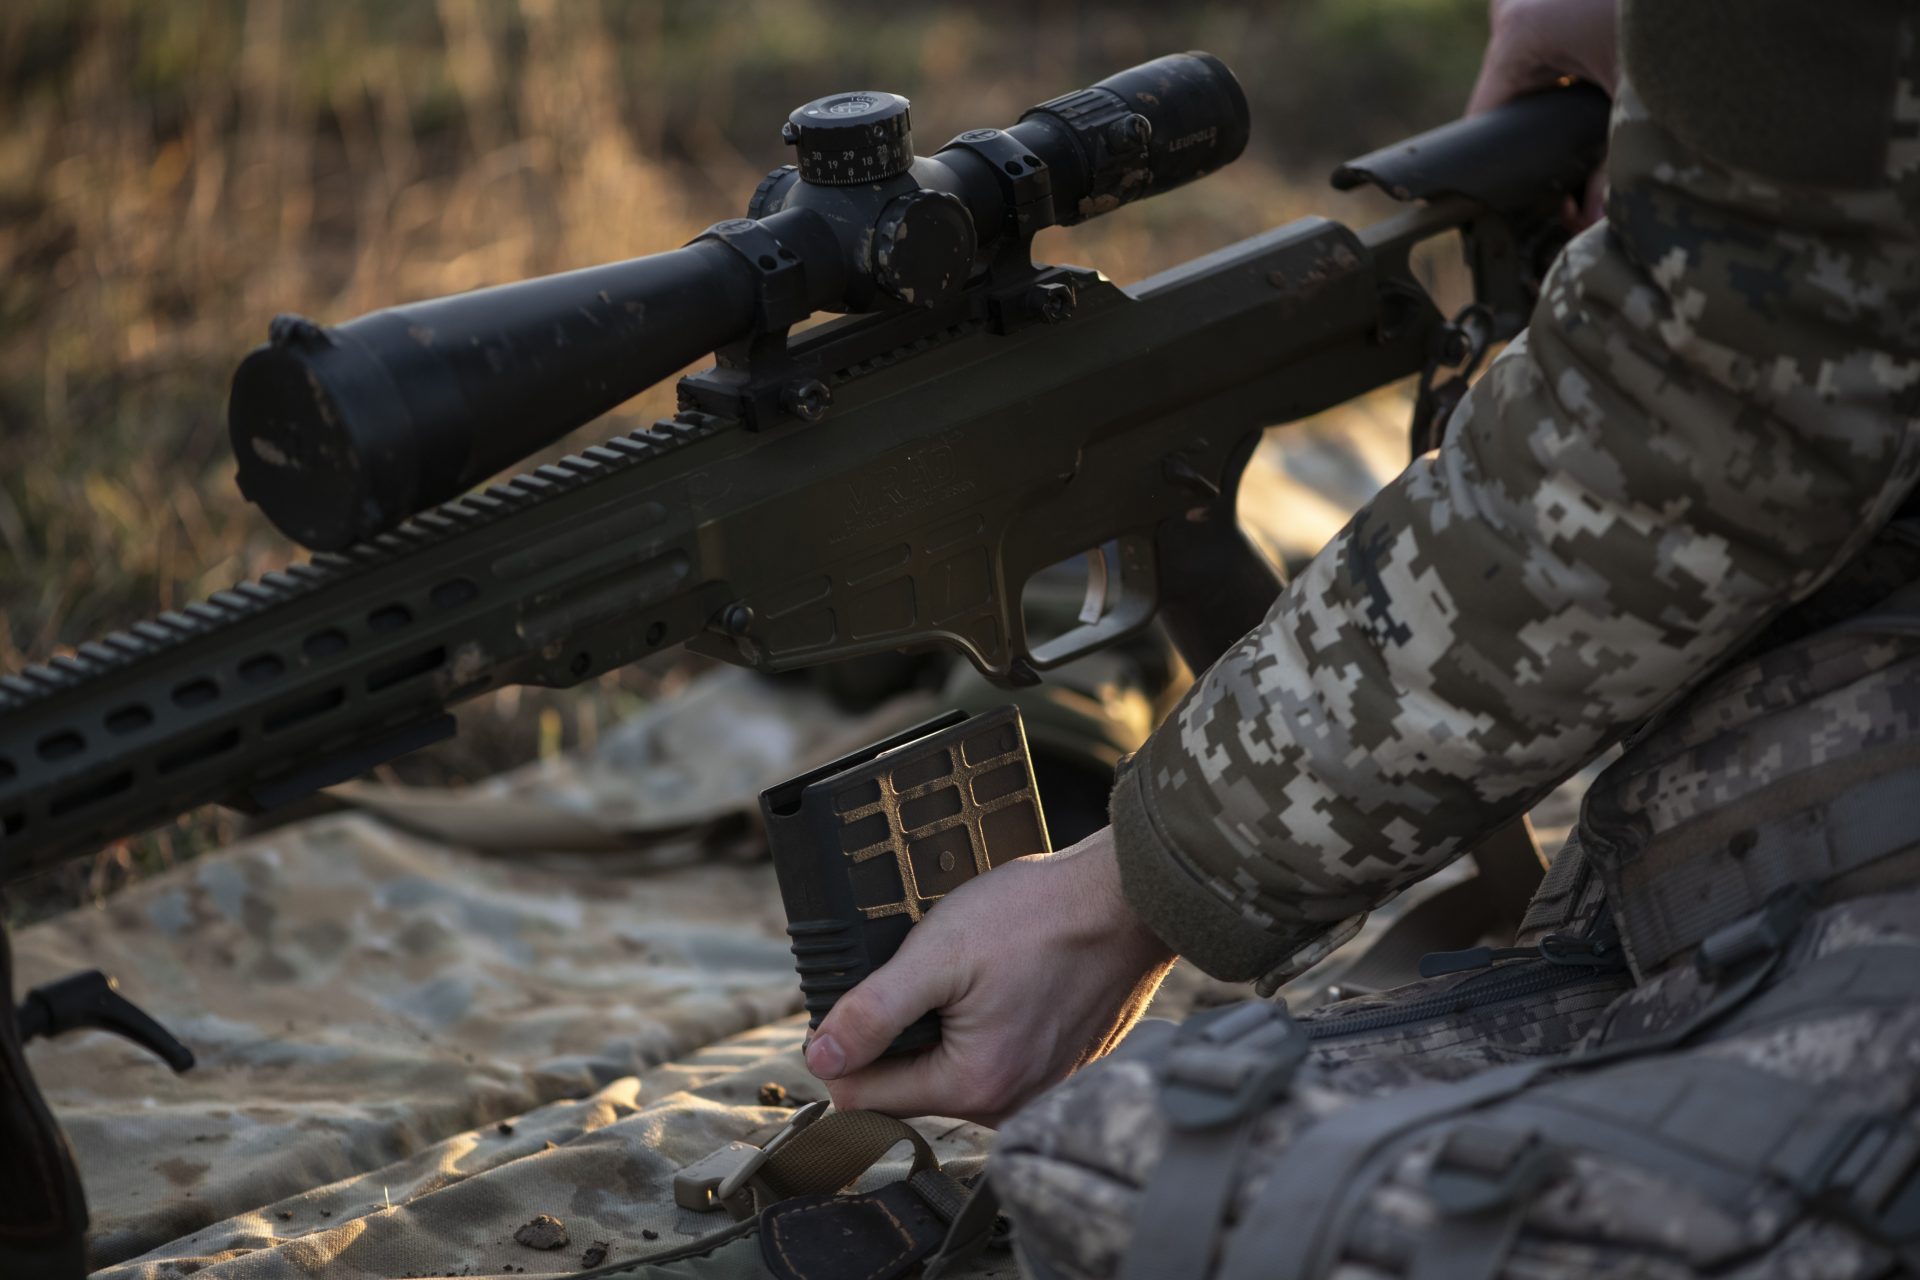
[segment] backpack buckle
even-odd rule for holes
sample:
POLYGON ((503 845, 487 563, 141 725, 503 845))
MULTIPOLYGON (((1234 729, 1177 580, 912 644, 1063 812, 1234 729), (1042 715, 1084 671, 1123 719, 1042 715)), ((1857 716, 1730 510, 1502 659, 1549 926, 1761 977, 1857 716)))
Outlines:
POLYGON ((1882 1241, 1904 1245, 1920 1239, 1920 1133, 1899 1117, 1861 1115, 1850 1118, 1839 1130, 1808 1173, 1794 1184, 1809 1200, 1828 1209, 1882 1241))
POLYGON ((1182 1024, 1170 1049, 1162 1073, 1161 1105, 1171 1124, 1178 1129, 1211 1128, 1244 1118, 1285 1092, 1310 1045, 1305 1032, 1295 1024, 1282 1004, 1250 1001, 1197 1015, 1182 1024))
POLYGON ((1471 1119, 1449 1130, 1427 1174, 1427 1189, 1442 1214, 1450 1217, 1469 1216, 1514 1203, 1559 1168, 1555 1153, 1534 1129, 1513 1129, 1471 1119))
POLYGON ((1775 892, 1762 908, 1710 934, 1698 944, 1694 957, 1695 968, 1706 981, 1716 982, 1729 971, 1755 958, 1776 956, 1787 946, 1814 910, 1815 901, 1807 885, 1795 883, 1775 892))
POLYGON ((737 1221, 752 1215, 753 1209, 751 1194, 736 1198, 730 1202, 718 1196, 719 1187, 737 1170, 761 1150, 747 1142, 733 1141, 724 1147, 677 1171, 673 1178, 674 1201, 679 1207, 698 1213, 706 1213, 726 1208, 737 1221))
POLYGON ((768 1159, 797 1134, 825 1114, 830 1105, 825 1099, 804 1105, 793 1112, 786 1124, 760 1147, 737 1140, 676 1172, 673 1180, 674 1198, 677 1205, 695 1212, 711 1212, 725 1207, 737 1221, 750 1217, 757 1211, 752 1182, 768 1159))

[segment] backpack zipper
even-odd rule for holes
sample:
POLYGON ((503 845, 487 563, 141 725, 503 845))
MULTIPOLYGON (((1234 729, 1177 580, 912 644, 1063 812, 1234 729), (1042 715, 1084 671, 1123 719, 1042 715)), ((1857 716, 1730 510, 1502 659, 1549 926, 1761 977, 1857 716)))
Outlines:
POLYGON ((1535 946, 1523 948, 1473 948, 1465 951, 1432 953, 1421 962, 1421 974, 1429 977, 1489 967, 1499 960, 1533 956, 1535 963, 1471 978, 1450 990, 1394 1007, 1300 1023, 1311 1041, 1387 1029, 1440 1016, 1466 1012, 1624 970, 1627 965, 1610 929, 1602 925, 1591 939, 1562 934, 1549 934, 1535 946))

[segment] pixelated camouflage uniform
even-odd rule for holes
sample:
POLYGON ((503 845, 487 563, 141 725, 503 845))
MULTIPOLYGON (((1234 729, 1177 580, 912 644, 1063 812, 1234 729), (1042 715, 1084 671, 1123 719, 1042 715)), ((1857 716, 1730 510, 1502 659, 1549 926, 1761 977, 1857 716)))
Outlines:
MULTIPOLYGON (((1682 962, 1744 928, 1785 885, 1813 882, 1824 913, 1770 955, 1754 1000, 1803 980, 1830 951, 1913 946, 1920 874, 1920 592, 1920 529, 1912 503, 1920 456, 1920 14, 1897 0, 1629 3, 1609 165, 1608 221, 1573 241, 1550 275, 1530 330, 1495 362, 1451 420, 1444 441, 1357 514, 1251 633, 1206 674, 1123 772, 1112 808, 1128 899, 1169 944, 1217 976, 1284 978, 1322 956, 1382 900, 1457 856, 1609 745, 1634 735, 1591 793, 1578 831, 1532 908, 1522 942, 1616 943, 1630 965, 1583 968, 1522 999, 1475 1002, 1544 955, 1333 1008, 1310 1020, 1315 1048, 1288 1095, 1261 1114, 1219 1227, 1222 1273, 1299 1206, 1266 1189, 1332 1183, 1340 1129, 1314 1130, 1349 1103, 1456 1088, 1525 1061, 1558 1063, 1594 1084, 1531 1081, 1516 1097, 1572 1091, 1643 1101, 1614 1119, 1618 1133, 1685 1123, 1689 1106, 1644 1098, 1648 1068, 1696 1084, 1719 1058, 1746 1063, 1753 1090, 1815 1088, 1910 1143, 1920 1067, 1920 955, 1905 952, 1874 994, 1845 990, 1758 1027, 1722 1018, 1668 1044, 1657 1033, 1733 980, 1702 977, 1682 962)), ((1269 1249, 1260 1274, 1634 1274, 1877 1275, 1898 1263, 1874 1231, 1758 1183, 1715 1202, 1709 1165, 1765 1126, 1742 1118, 1735 1089, 1690 1176, 1667 1133, 1636 1157, 1547 1132, 1553 1172, 1505 1218, 1505 1245, 1461 1271, 1435 1271, 1427 1246, 1455 1230, 1427 1181, 1456 1115, 1352 1179, 1337 1230, 1306 1213, 1304 1252, 1269 1249)), ((1151 1061, 1103 1063, 1040 1101, 1006 1128, 994 1170, 1038 1270, 1074 1277, 1112 1274, 1154 1217, 1146 1187, 1169 1142, 1151 1061)), ((1505 1097, 1464 1109, 1482 1117, 1525 1105, 1505 1097)))
MULTIPOLYGON (((1732 168, 1675 132, 1628 86, 1616 106, 1608 222, 1575 240, 1552 273, 1529 333, 1496 360, 1452 420, 1443 448, 1419 460, 1363 509, 1281 597, 1266 621, 1217 662, 1135 757, 1114 796, 1115 832, 1131 901, 1174 948, 1222 976, 1250 977, 1318 955, 1368 909, 1513 817, 1846 563, 1893 513, 1920 474, 1920 432, 1912 420, 1920 378, 1920 300, 1913 231, 1920 194, 1920 106, 1905 66, 1889 143, 1888 101, 1880 100, 1881 176, 1840 191, 1732 168)), ((1875 11, 1882 50, 1893 49, 1898 6, 1852 0, 1838 8, 1875 11)), ((1806 148, 1847 127, 1829 103, 1801 130, 1806 148)), ((1838 62, 1819 80, 1870 80, 1868 63, 1838 62)), ((1736 99, 1743 110, 1776 87, 1759 84, 1736 99)))

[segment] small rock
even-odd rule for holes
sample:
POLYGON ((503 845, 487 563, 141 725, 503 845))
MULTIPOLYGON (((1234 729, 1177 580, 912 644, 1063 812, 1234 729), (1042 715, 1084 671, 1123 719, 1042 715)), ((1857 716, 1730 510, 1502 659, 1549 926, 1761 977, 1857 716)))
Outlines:
POLYGON ((596 1241, 582 1254, 581 1263, 583 1269, 590 1269, 599 1266, 605 1262, 609 1254, 610 1248, 608 1242, 596 1241))
POLYGON ((758 1094, 759 1104, 763 1106, 782 1106, 789 1105, 789 1097, 785 1087, 777 1082, 768 1082, 761 1085, 758 1094))
POLYGON ((549 1214, 539 1214, 515 1232, 514 1239, 523 1246, 538 1250, 554 1250, 565 1246, 570 1240, 561 1221, 549 1214))
POLYGON ((643 1240, 652 1241, 659 1239, 659 1233, 652 1229, 643 1229, 641 1233, 643 1240))

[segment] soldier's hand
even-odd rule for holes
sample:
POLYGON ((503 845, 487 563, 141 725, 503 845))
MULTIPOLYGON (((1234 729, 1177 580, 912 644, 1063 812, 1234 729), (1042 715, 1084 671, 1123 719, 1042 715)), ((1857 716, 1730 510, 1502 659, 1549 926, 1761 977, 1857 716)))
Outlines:
POLYGON ((900 1115, 940 1114, 994 1125, 1029 1099, 1110 1048, 1137 1018, 1174 957, 1138 919, 1123 899, 1110 831, 1104 829, 1066 851, 1014 860, 970 881, 941 901, 907 936, 896 956, 839 1000, 808 1043, 807 1062, 840 1108, 878 1110, 900 1115), (932 1008, 942 1012, 940 1044, 912 1058, 878 1059, 893 1037, 932 1008))
MULTIPOLYGON (((1490 0, 1490 38, 1478 78, 1467 107, 1468 116, 1487 112, 1514 98, 1551 86, 1566 76, 1591 82, 1613 95, 1617 88, 1617 0, 1490 0)), ((1601 172, 1590 180, 1583 207, 1571 213, 1569 220, 1577 230, 1598 220, 1603 212, 1605 185, 1601 172)))

